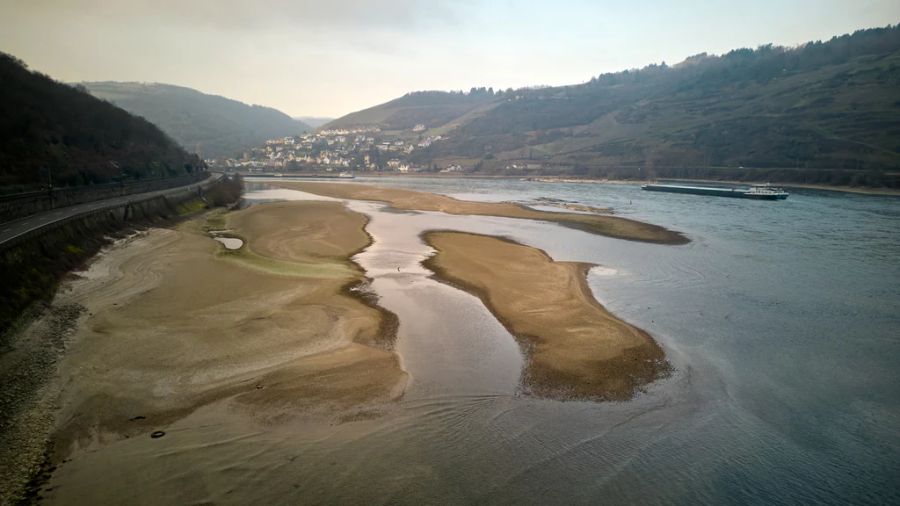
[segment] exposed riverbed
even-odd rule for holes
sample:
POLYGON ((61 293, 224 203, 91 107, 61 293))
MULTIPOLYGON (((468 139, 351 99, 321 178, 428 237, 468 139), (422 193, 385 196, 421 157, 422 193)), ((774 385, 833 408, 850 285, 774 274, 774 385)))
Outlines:
MULTIPOLYGON (((208 502, 419 503, 613 504, 734 503, 888 503, 900 501, 893 479, 899 473, 900 371, 898 267, 900 199, 815 193, 796 194, 784 203, 739 202, 673 195, 651 197, 630 186, 532 184, 510 181, 471 181, 385 180, 378 182, 447 192, 464 199, 535 201, 541 197, 564 199, 685 232, 693 242, 683 246, 662 246, 605 238, 552 224, 510 218, 458 216, 432 212, 395 212, 378 203, 351 201, 349 207, 370 217, 366 229, 375 242, 353 258, 371 279, 380 304, 400 318, 394 349, 408 378, 401 398, 381 412, 335 423, 302 418, 265 424, 222 403, 211 403, 167 425, 165 438, 133 437, 98 441, 72 456, 48 483, 50 502, 147 504, 208 502), (420 262, 433 252, 418 236, 433 228, 505 236, 546 251, 554 260, 596 263, 587 279, 596 297, 614 314, 646 330, 661 344, 676 371, 632 400, 621 402, 564 402, 523 396, 519 387, 524 360, 517 342, 476 297, 434 280, 420 262)), ((251 202, 319 198, 298 192, 258 188, 246 195, 251 202)))

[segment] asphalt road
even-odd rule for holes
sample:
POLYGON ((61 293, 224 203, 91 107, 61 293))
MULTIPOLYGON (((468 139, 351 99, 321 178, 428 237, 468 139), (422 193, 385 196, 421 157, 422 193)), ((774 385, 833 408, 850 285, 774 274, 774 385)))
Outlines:
POLYGON ((195 189, 208 184, 223 176, 219 174, 211 174, 207 179, 189 185, 143 193, 134 194, 54 209, 5 223, 0 223, 0 249, 3 249, 7 242, 14 241, 20 237, 57 222, 81 215, 108 208, 115 208, 126 204, 138 202, 173 193, 181 192, 187 189, 195 189))

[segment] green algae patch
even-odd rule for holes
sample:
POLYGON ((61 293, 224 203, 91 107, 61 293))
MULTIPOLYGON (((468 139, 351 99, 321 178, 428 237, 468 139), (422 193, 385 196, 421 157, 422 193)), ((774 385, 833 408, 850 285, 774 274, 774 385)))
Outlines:
POLYGON ((207 203, 201 199, 197 198, 182 203, 177 206, 176 210, 179 216, 185 216, 197 213, 202 211, 207 208, 207 203))
POLYGON ((226 222, 227 218, 226 215, 228 211, 222 208, 216 208, 208 213, 205 218, 205 223, 202 228, 207 232, 211 231, 222 230, 226 228, 226 222))
POLYGON ((282 276, 323 279, 348 279, 362 276, 359 269, 347 262, 336 260, 332 262, 325 262, 321 260, 314 262, 299 262, 279 260, 260 255, 252 251, 249 244, 245 241, 244 247, 237 250, 223 250, 218 253, 219 258, 251 269, 270 274, 282 276))

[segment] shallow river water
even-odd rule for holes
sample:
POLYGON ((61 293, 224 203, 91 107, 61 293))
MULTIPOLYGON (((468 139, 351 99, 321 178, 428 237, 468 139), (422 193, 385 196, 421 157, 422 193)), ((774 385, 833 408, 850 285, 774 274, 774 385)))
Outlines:
MULTIPOLYGON (((372 183, 433 191, 473 200, 510 200, 528 203, 547 197, 614 209, 617 214, 683 231, 693 242, 683 246, 661 246, 605 238, 547 223, 509 219, 391 211, 376 203, 350 202, 350 207, 372 217, 368 229, 376 242, 355 259, 366 269, 383 304, 401 318, 396 348, 411 379, 403 399, 383 417, 325 427, 296 425, 244 432, 216 424, 215 408, 204 409, 175 424, 169 431, 192 430, 206 443, 179 449, 120 442, 117 451, 135 458, 172 459, 174 475, 161 476, 157 500, 272 503, 429 504, 484 503, 513 504, 900 504, 900 199, 798 190, 786 201, 768 202, 643 192, 635 185, 555 184, 502 180, 444 180, 420 178, 378 178, 372 183), (503 235, 545 250, 555 259, 597 263, 588 278, 597 299, 616 315, 647 330, 662 345, 676 371, 631 401, 601 403, 540 400, 518 394, 522 357, 517 343, 475 297, 433 280, 419 262, 432 251, 417 236, 426 229, 452 229, 503 235), (202 493, 179 494, 178 485, 200 481, 202 493), (183 463, 192 459, 203 462, 198 471, 183 463)), ((306 194, 251 184, 250 201, 317 198, 306 194)))

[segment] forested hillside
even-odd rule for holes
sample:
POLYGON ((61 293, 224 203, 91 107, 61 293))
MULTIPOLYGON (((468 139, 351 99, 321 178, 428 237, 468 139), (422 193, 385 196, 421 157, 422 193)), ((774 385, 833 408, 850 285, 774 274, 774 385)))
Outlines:
POLYGON ((132 115, 120 108, 91 96, 86 91, 55 81, 44 75, 28 70, 25 64, 11 55, 0 53, 0 174, 0 188, 5 192, 32 189, 45 185, 50 181, 56 186, 109 182, 113 180, 181 175, 202 169, 202 161, 186 151, 147 120, 132 115))
POLYGON ((268 139, 295 135, 312 130, 310 126, 272 108, 247 104, 220 96, 205 94, 193 89, 165 84, 123 82, 91 82, 83 84, 92 94, 148 119, 186 148, 199 153, 206 158, 232 157, 240 154, 243 150, 258 146, 268 139))
POLYGON ((341 117, 325 125, 324 128, 341 128, 367 126, 377 126, 387 130, 409 130, 420 124, 433 127, 450 124, 483 107, 491 107, 497 103, 496 97, 493 90, 477 89, 473 88, 469 93, 454 92, 427 91, 410 93, 395 100, 341 117))
POLYGON ((752 49, 737 49, 720 56, 697 54, 676 65, 656 64, 639 69, 600 75, 581 85, 512 90, 475 97, 441 94, 454 103, 479 104, 454 111, 434 102, 435 93, 414 94, 335 121, 338 125, 363 119, 390 128, 405 128, 413 121, 426 122, 429 129, 445 134, 443 139, 413 153, 411 161, 423 165, 459 161, 476 170, 498 172, 521 171, 521 166, 541 171, 600 176, 749 178, 759 177, 814 182, 839 182, 843 184, 897 185, 896 171, 900 168, 900 27, 865 30, 792 48, 767 45, 752 49), (406 106, 420 95, 431 98, 429 105, 406 106), (401 121, 408 115, 416 120, 401 121))

